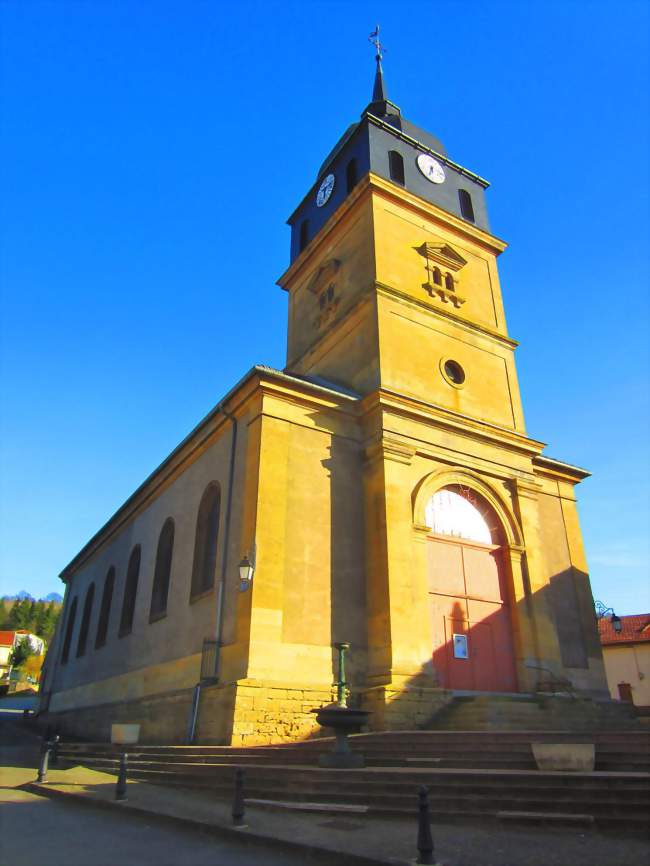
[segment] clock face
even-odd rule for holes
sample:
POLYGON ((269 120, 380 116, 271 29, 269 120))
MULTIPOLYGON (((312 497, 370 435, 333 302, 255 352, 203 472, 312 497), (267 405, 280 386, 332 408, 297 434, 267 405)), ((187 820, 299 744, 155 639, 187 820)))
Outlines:
POLYGON ((446 177, 442 165, 430 155, 421 153, 417 156, 417 165, 422 174, 430 181, 437 184, 443 183, 446 177))
POLYGON ((333 191, 335 184, 335 178, 334 174, 330 174, 325 177, 320 186, 316 198, 316 203, 318 207, 323 207, 328 201, 333 191))

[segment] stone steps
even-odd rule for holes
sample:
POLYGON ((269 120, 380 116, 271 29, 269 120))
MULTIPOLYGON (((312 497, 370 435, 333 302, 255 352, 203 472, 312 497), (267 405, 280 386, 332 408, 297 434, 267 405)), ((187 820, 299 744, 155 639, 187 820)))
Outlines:
MULTIPOLYGON (((497 812, 510 811, 593 815, 598 824, 607 827, 643 829, 650 809, 650 776, 642 774, 569 774, 503 771, 395 769, 327 770, 311 766, 252 764, 245 767, 245 793, 246 797, 301 803, 345 804, 365 806, 379 812, 399 814, 413 812, 419 785, 426 784, 429 788, 433 815, 445 818, 478 817, 495 819, 497 812)), ((234 764, 199 762, 170 762, 129 757, 129 778, 163 784, 211 791, 215 797, 227 798, 233 795, 234 764)), ((117 773, 118 756, 106 754, 92 758, 77 748, 61 753, 64 757, 104 771, 117 773)))
MULTIPOLYGON (((399 757, 379 755, 365 754, 366 766, 401 767, 488 769, 536 770, 536 763, 529 748, 527 753, 520 756, 486 752, 478 754, 454 753, 438 756, 399 757)), ((152 761, 163 761, 167 764, 184 763, 190 760, 194 764, 224 764, 244 767, 250 764, 274 764, 278 762, 278 757, 273 755, 223 755, 188 757, 171 755, 167 756, 129 751, 131 760, 144 759, 152 761)), ((595 770, 615 772, 650 772, 650 757, 643 761, 638 759, 622 760, 618 755, 606 756, 601 754, 596 764, 595 770)), ((290 761, 282 761, 283 766, 292 766, 316 763, 305 756, 293 756, 290 761)), ((83 759, 101 759, 104 755, 87 753, 83 759)), ((67 760, 74 760, 74 754, 67 754, 67 760)))
POLYGON ((583 698, 564 696, 494 695, 478 694, 457 696, 432 718, 427 728, 443 731, 471 730, 478 731, 500 730, 504 731, 535 730, 546 731, 552 728, 576 732, 608 728, 623 730, 639 730, 641 726, 631 706, 615 701, 597 701, 583 698))
MULTIPOLYGON (((436 731, 354 735, 351 739, 352 748, 364 754, 368 766, 407 767, 417 765, 425 766, 494 769, 536 769, 530 742, 595 742, 596 769, 614 771, 650 771, 650 738, 646 732, 579 734, 563 732, 488 732, 442 732, 436 731)), ((133 758, 165 761, 171 763, 190 761, 196 763, 215 762, 245 765, 251 763, 278 763, 289 766, 316 763, 318 754, 331 748, 331 739, 324 738, 301 743, 243 748, 219 746, 134 746, 127 749, 133 758)), ((115 754, 117 750, 109 744, 66 744, 62 748, 72 760, 79 749, 86 758, 115 754)))
MULTIPOLYGON (((299 804, 350 805, 389 814, 413 813, 420 785, 429 786, 433 816, 453 821, 471 819, 497 820, 497 813, 558 815, 558 822, 591 815, 600 827, 644 831, 650 811, 650 738, 647 731, 619 730, 583 733, 563 731, 424 731, 359 734, 351 738, 353 750, 364 753, 367 767, 355 770, 325 769, 317 767, 318 754, 331 748, 331 737, 297 743, 245 748, 220 746, 129 746, 129 778, 211 792, 217 798, 231 798, 235 767, 245 768, 245 797, 299 804), (594 742, 598 771, 593 773, 547 773, 536 771, 530 742, 594 742)), ((60 753, 62 764, 80 764, 117 774, 120 748, 109 744, 62 743, 60 753)))

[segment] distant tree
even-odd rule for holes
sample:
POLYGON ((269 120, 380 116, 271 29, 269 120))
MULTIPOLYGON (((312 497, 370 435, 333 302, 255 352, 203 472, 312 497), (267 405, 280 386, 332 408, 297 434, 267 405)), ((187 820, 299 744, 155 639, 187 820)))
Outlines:
POLYGON ((9 610, 6 603, 4 598, 0 600, 0 629, 7 629, 9 625, 9 610))
POLYGON ((8 660, 10 665, 15 668, 19 668, 22 667, 29 657, 35 655, 35 652, 29 640, 24 639, 19 641, 14 647, 10 654, 8 660))
POLYGON ((43 604, 39 611, 35 625, 33 630, 36 635, 43 637, 47 644, 51 642, 58 619, 61 607, 51 603, 49 604, 43 604))
POLYGON ((17 599, 11 609, 9 616, 9 624, 12 629, 26 629, 28 625, 31 603, 26 599, 17 599))

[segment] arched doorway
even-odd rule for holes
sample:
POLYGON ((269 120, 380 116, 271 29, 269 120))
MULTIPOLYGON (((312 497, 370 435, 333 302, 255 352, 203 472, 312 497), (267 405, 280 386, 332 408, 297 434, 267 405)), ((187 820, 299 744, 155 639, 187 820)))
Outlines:
POLYGON ((450 485, 437 491, 428 501, 425 509, 426 523, 430 530, 428 538, 428 581, 433 641, 433 663, 443 687, 456 690, 511 692, 518 691, 513 646, 509 588, 505 566, 503 529, 495 512, 485 499, 471 489, 458 485, 450 485))

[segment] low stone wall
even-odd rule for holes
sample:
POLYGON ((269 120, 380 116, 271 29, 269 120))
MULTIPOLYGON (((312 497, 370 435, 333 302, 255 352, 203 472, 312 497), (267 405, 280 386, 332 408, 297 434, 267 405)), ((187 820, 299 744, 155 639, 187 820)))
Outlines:
POLYGON ((187 689, 147 697, 131 701, 110 703, 53 713, 46 713, 40 720, 42 724, 55 726, 57 732, 67 739, 79 739, 97 742, 109 742, 112 723, 135 723, 141 725, 140 742, 144 744, 181 744, 185 742, 192 702, 192 689, 187 689))
MULTIPOLYGON (((195 740, 199 744, 249 746, 293 742, 331 734, 319 726, 312 711, 337 700, 335 687, 244 679, 232 684, 202 685, 195 740)), ((136 723, 141 725, 140 742, 144 744, 184 744, 186 740, 192 704, 192 688, 119 703, 110 703, 49 714, 44 722, 55 725, 62 736, 102 742, 110 741, 110 726, 114 723, 136 723)), ((385 686, 371 688, 357 694, 355 704, 371 711, 370 730, 412 730, 425 726, 450 699, 450 693, 436 688, 385 686)))
POLYGON ((360 707, 371 712, 369 724, 372 731, 399 730, 416 730, 427 725, 440 710, 450 702, 452 694, 444 689, 412 686, 381 685, 366 690, 361 694, 360 707))

